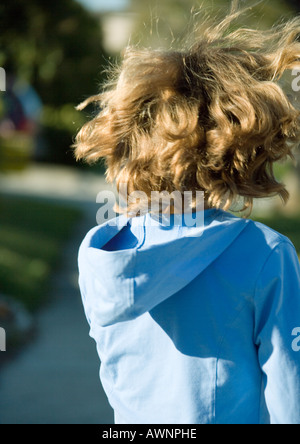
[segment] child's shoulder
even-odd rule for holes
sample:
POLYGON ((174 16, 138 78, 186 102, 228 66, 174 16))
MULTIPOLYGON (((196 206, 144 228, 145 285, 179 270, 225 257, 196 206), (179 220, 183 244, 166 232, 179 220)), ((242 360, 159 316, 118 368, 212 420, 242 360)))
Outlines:
POLYGON ((224 222, 228 222, 240 219, 245 221, 247 228, 244 232, 247 237, 249 241, 258 241, 270 247, 275 247, 282 243, 287 243, 292 244, 291 240, 286 236, 272 228, 265 223, 258 221, 254 219, 241 218, 231 213, 220 210, 218 219, 224 222))
POLYGON ((294 247, 290 239, 286 236, 272 228, 266 224, 255 220, 250 220, 248 225, 251 236, 254 241, 254 236, 262 244, 264 243, 268 247, 272 249, 272 250, 280 246, 284 247, 284 245, 288 244, 294 247))
POLYGON ((255 220, 252 218, 241 218, 231 213, 222 211, 220 211, 218 219, 227 223, 239 219, 245 222, 245 228, 239 237, 239 239, 248 252, 252 251, 254 255, 264 256, 269 257, 270 252, 278 248, 282 250, 286 249, 290 251, 290 246, 295 251, 295 247, 290 239, 285 235, 272 228, 265 223, 255 220))

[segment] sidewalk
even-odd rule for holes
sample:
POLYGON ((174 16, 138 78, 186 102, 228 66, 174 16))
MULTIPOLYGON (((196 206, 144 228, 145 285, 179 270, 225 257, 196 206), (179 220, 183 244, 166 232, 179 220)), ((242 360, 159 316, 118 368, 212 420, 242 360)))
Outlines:
POLYGON ((21 172, 14 172, 6 174, 0 174, 0 192, 7 194, 28 195, 43 199, 48 198, 73 204, 96 203, 96 197, 99 191, 105 190, 112 190, 111 185, 107 184, 103 176, 71 167, 41 164, 32 164, 29 168, 21 172))
POLYGON ((0 182, 1 192, 22 195, 34 196, 38 198, 61 200, 67 204, 79 206, 84 209, 85 217, 63 252, 64 267, 53 279, 53 294, 50 304, 46 305, 36 316, 37 330, 36 338, 10 361, 4 365, 0 372, 0 424, 113 424, 113 412, 107 401, 99 380, 99 363, 94 342, 88 335, 89 329, 84 315, 77 283, 77 254, 79 245, 87 231, 96 224, 96 212, 99 206, 95 201, 95 197, 99 191, 107 187, 102 178, 94 175, 80 173, 62 168, 52 168, 36 166, 22 176, 8 177, 6 182, 2 176, 0 182))

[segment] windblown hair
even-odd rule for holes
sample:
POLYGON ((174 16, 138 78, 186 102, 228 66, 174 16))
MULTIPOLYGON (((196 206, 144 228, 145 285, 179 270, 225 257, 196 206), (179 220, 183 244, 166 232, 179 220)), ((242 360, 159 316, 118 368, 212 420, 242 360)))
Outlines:
POLYGON ((96 163, 100 158, 105 158, 107 182, 128 185, 128 194, 135 190, 142 191, 151 199, 151 191, 204 191, 207 207, 228 209, 242 197, 243 209, 252 208, 253 199, 278 195, 287 202, 289 194, 284 185, 276 180, 273 170, 274 162, 293 156, 292 150, 300 141, 300 112, 295 108, 278 82, 286 70, 300 67, 300 16, 275 25, 268 30, 242 28, 231 30, 232 23, 242 12, 233 8, 219 24, 207 20, 199 27, 200 35, 192 45, 180 51, 126 48, 121 65, 114 69, 113 77, 104 88, 104 92, 86 100, 77 109, 82 109, 93 102, 100 106, 99 113, 78 132, 74 146, 76 158, 96 163))

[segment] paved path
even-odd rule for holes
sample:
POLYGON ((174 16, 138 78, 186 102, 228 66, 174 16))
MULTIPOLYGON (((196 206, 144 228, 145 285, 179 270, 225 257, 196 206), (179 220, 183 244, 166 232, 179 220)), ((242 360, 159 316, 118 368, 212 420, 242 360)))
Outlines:
POLYGON ((113 414, 99 381, 99 362, 93 340, 88 335, 88 326, 84 315, 77 283, 77 252, 81 241, 88 230, 96 224, 95 216, 98 206, 94 203, 97 187, 102 189, 106 187, 101 178, 77 174, 69 170, 67 175, 62 169, 52 169, 35 167, 30 179, 30 171, 22 177, 15 176, 15 181, 0 179, 2 192, 33 195, 49 199, 62 200, 69 204, 81 206, 85 211, 85 217, 63 252, 64 266, 53 280, 53 295, 50 303, 39 312, 35 319, 37 326, 37 334, 35 339, 10 361, 0 369, 0 424, 113 424, 113 414), (65 183, 65 192, 59 192, 58 178, 63 175, 65 183), (80 186, 82 182, 86 188, 84 197, 80 186), (65 177, 69 174, 69 180, 65 177))

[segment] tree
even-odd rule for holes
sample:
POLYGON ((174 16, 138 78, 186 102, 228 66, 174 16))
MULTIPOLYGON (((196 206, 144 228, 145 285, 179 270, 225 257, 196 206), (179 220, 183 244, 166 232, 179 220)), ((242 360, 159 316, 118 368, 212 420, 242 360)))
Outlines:
MULTIPOLYGON (((77 129, 63 123, 70 117, 76 120, 76 115, 69 112, 75 105, 88 96, 95 93, 102 78, 103 66, 107 57, 102 46, 102 38, 99 20, 86 10, 74 0, 16 0, 9 2, 1 2, 0 7, 0 23, 1 27, 0 42, 0 66, 4 67, 8 75, 13 74, 16 78, 24 80, 34 87, 46 107, 47 112, 44 116, 45 135, 51 145, 49 152, 55 161, 66 161, 65 153, 72 141, 73 132, 77 129), (58 122, 62 111, 69 111, 67 115, 58 122)), ((72 158, 69 156, 70 163, 72 158)))
POLYGON ((24 78, 35 87, 44 102, 48 104, 59 105, 78 101, 83 97, 94 92, 95 82, 101 80, 100 73, 104 59, 104 51, 101 42, 102 38, 99 22, 79 4, 73 0, 15 0, 11 2, 5 2, 0 5, 0 21, 1 25, 0 46, 0 65, 13 72, 19 77, 24 78))

